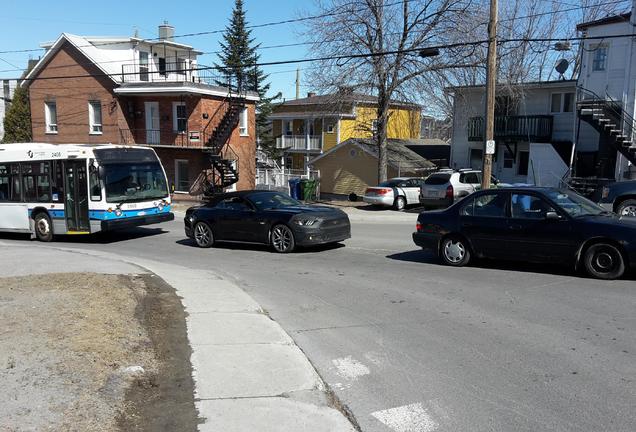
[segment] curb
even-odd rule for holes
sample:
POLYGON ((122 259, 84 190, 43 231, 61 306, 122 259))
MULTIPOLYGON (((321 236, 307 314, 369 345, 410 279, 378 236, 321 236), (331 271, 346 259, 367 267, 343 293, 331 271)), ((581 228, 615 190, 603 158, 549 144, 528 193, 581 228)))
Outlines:
MULTIPOLYGON (((195 270, 161 262, 97 251, 40 245, 47 249, 79 254, 127 264, 155 274, 175 289, 188 315, 186 319, 188 338, 192 351, 191 361, 195 388, 195 405, 203 422, 198 427, 199 432, 224 431, 257 431, 261 432, 286 430, 302 432, 355 432, 356 428, 349 419, 350 413, 337 410, 338 404, 309 360, 280 325, 271 319, 252 298, 238 286, 209 271, 195 270)), ((0 246, 29 248, 27 246, 0 242, 0 246)))

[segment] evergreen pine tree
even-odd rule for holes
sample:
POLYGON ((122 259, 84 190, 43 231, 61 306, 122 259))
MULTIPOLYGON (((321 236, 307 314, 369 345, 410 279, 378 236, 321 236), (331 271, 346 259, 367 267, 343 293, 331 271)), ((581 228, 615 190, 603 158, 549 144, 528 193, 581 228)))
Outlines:
POLYGON ((255 40, 251 35, 251 31, 247 27, 246 15, 243 5, 243 0, 235 0, 235 3, 230 23, 226 28, 221 45, 219 56, 220 63, 215 65, 223 74, 227 78, 223 81, 218 81, 219 85, 225 86, 229 83, 243 91, 255 91, 260 99, 256 106, 256 133, 262 148, 272 157, 277 156, 268 118, 272 111, 272 101, 280 97, 280 93, 273 97, 266 97, 271 85, 265 82, 268 77, 257 65, 261 57, 257 51, 259 45, 255 45, 255 40))
POLYGON ((18 86, 15 91, 10 107, 5 114, 4 123, 4 127, 5 133, 3 139, 3 143, 24 142, 30 142, 32 138, 30 108, 28 94, 25 88, 18 86))

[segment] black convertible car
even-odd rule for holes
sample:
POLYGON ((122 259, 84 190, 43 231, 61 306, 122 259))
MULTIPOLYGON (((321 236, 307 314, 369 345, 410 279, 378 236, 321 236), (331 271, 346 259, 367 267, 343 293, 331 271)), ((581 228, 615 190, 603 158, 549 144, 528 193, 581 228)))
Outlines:
POLYGON ((565 263, 585 268, 591 276, 603 279, 619 279, 629 267, 636 268, 636 218, 622 218, 573 192, 548 188, 525 187, 488 190, 477 192, 443 211, 424 212, 419 215, 413 239, 418 246, 435 251, 446 264, 453 266, 465 266, 473 256, 488 258, 534 262, 565 263))
POLYGON ((347 215, 341 210, 323 206, 307 206, 280 192, 254 190, 222 194, 204 205, 188 209, 185 218, 185 233, 201 247, 210 247, 218 241, 270 244, 276 252, 285 253, 293 251, 296 246, 309 246, 330 243, 336 243, 350 238, 350 223, 347 215))

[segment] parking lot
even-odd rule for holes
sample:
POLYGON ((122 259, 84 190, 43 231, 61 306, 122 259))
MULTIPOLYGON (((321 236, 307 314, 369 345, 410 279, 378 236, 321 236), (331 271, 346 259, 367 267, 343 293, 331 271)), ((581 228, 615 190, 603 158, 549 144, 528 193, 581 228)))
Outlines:
MULTIPOLYGON (((364 431, 388 431, 387 423, 420 428, 395 430, 485 430, 633 431, 636 424, 634 378, 636 371, 636 321, 633 316, 636 299, 633 274, 627 279, 608 282, 585 278, 564 267, 482 262, 460 269, 441 266, 435 257, 414 247, 411 238, 417 214, 356 210, 352 217, 352 238, 340 246, 306 250, 287 255, 274 254, 264 247, 224 245, 202 251, 184 237, 181 218, 157 227, 140 228, 91 238, 63 238, 54 246, 102 251, 172 263, 195 269, 209 269, 238 283, 290 334, 364 431)), ((18 236, 2 235, 2 243, 30 242, 18 236)))

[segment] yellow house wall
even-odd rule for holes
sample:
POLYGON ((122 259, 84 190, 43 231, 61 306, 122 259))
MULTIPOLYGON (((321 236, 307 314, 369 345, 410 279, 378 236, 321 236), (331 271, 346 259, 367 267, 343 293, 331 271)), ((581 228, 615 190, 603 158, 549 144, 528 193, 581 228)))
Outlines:
MULTIPOLYGON (((377 185, 377 159, 353 145, 346 145, 318 161, 314 165, 314 169, 320 170, 320 189, 322 193, 345 194, 355 193, 358 195, 363 195, 367 187, 377 185), (354 150, 355 154, 351 155, 354 150)), ((396 170, 389 166, 388 177, 393 177, 397 176, 396 170)))
MULTIPOLYGON (((415 139, 419 138, 420 130, 420 112, 416 110, 411 110, 400 108, 391 108, 389 111, 389 118, 387 132, 387 137, 394 139, 415 139)), ((372 129, 372 124, 373 120, 377 119, 377 109, 373 107, 358 106, 356 109, 356 119, 345 119, 341 120, 341 142, 351 138, 372 138, 373 134, 372 129)))

